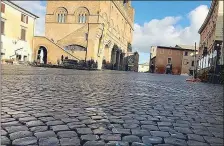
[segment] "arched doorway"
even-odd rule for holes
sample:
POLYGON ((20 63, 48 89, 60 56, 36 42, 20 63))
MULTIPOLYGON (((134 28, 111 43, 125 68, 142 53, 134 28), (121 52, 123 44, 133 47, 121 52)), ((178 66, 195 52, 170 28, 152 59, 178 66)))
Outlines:
POLYGON ((45 64, 47 64, 47 50, 44 46, 40 46, 39 50, 38 48, 37 60, 41 61, 40 62, 40 63, 45 64))
POLYGON ((112 71, 114 69, 116 69, 117 53, 118 47, 116 44, 115 44, 112 49, 111 54, 111 62, 112 68, 111 66, 112 71))

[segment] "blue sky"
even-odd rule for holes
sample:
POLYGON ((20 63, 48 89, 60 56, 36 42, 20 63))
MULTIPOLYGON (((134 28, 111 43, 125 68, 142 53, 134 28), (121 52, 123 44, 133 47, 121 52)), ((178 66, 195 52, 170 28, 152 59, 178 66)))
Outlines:
MULTIPOLYGON (((132 5, 135 9, 135 21, 139 26, 143 27, 144 24, 149 23, 152 19, 156 19, 161 20, 168 16, 172 17, 176 17, 180 16, 183 18, 177 22, 179 23, 174 24, 173 26, 182 28, 189 27, 190 23, 190 19, 188 17, 189 13, 193 10, 201 5, 206 5, 209 9, 211 1, 132 1, 132 5)), ((137 49, 137 50, 140 54, 140 63, 148 62, 149 58, 149 53, 150 49, 148 49, 148 53, 147 54, 145 50, 144 53, 141 48, 137 49)))
MULTIPOLYGON (((132 5, 135 9, 135 23, 137 23, 141 25, 151 20, 152 19, 161 19, 168 16, 177 16, 181 15, 182 16, 186 16, 190 11, 194 9, 200 5, 207 5, 209 6, 211 2, 209 1, 140 1, 132 1, 132 5)), ((179 23, 184 27, 188 25, 189 25, 189 21, 186 19, 184 19, 179 23)))

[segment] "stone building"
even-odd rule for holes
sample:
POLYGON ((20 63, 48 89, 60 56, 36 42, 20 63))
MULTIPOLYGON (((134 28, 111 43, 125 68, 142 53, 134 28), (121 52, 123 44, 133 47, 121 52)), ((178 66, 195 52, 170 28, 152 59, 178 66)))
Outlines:
POLYGON ((179 75, 182 74, 189 74, 189 65, 192 64, 191 58, 193 58, 189 55, 195 50, 191 48, 193 47, 187 48, 187 46, 179 45, 174 46, 176 47, 158 46, 152 46, 151 49, 150 64, 152 64, 152 62, 155 66, 155 73, 161 73, 161 74, 165 73, 166 67, 167 64, 171 63, 172 65, 172 70, 173 74, 179 75))
POLYGON ((223 43, 223 1, 215 0, 212 1, 212 2, 207 16, 203 23, 198 32, 200 35, 200 40, 198 65, 199 69, 199 73, 201 73, 205 71, 212 70, 212 72, 220 72, 220 67, 224 65, 223 43))
POLYGON ((3 63, 8 61, 11 60, 11 62, 20 61, 24 62, 25 61, 31 61, 34 30, 34 28, 35 20, 39 17, 20 7, 14 3, 10 1, 1 1, 1 60, 3 63))
POLYGON ((133 27, 134 21, 134 10, 131 5, 131 1, 123 0, 125 1, 47 1, 46 19, 45 26, 45 37, 35 36, 33 60, 37 60, 41 50, 44 50, 45 63, 49 63, 56 64, 58 59, 61 59, 61 55, 66 56, 70 59, 83 60, 88 60, 92 59, 98 63, 98 68, 101 69, 103 62, 110 63, 112 69, 120 69, 124 63, 124 59, 127 55, 128 51, 128 46, 130 46, 132 42, 133 27))

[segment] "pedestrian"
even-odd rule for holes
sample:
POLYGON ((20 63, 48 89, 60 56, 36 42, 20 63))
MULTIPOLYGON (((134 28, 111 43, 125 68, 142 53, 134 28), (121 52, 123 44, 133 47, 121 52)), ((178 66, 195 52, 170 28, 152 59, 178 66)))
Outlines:
POLYGON ((170 64, 167 64, 166 67, 166 74, 169 74, 170 72, 170 64))
POLYGON ((151 73, 154 73, 155 67, 153 63, 152 63, 150 67, 151 73))

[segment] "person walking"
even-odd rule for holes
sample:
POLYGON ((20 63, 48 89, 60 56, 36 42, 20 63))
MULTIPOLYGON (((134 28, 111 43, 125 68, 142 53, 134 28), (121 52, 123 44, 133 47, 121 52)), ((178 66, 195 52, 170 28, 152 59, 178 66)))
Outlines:
POLYGON ((154 73, 155 67, 153 63, 152 63, 150 67, 151 74, 152 73, 154 73))

